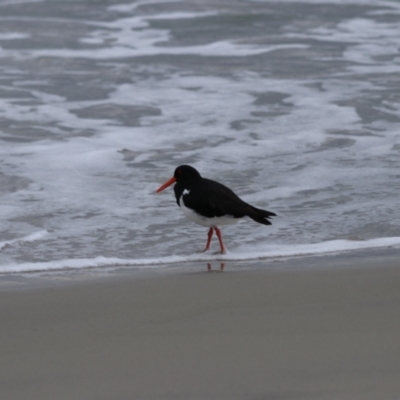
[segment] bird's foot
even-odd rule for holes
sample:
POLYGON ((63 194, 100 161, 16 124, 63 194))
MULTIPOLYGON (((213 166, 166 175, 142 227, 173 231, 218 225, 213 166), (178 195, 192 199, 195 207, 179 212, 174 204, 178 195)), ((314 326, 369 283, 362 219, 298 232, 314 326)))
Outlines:
MULTIPOLYGON (((229 251, 225 248, 222 250, 215 251, 210 254, 214 255, 218 255, 227 254, 228 252, 229 251)), ((197 251, 197 253, 202 254, 202 253, 206 253, 210 251, 210 248, 205 248, 205 249, 197 251)))
POLYGON ((227 252, 229 251, 225 248, 222 250, 218 250, 220 251, 213 252, 213 255, 221 255, 229 253, 227 252))

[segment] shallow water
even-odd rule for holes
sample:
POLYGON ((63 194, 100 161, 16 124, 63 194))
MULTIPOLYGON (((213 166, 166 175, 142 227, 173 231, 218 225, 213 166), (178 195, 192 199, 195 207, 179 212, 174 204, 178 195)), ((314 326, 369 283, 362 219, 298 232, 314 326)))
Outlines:
POLYGON ((400 69, 399 40, 400 4, 396 1, 282 1, 198 1, 87 2, 45 1, 0 1, 0 206, 0 272, 122 264, 141 265, 204 258, 193 254, 204 246, 207 231, 185 219, 176 204, 171 189, 155 196, 154 190, 172 174, 177 164, 194 165, 204 176, 223 182, 248 202, 279 214, 270 228, 247 221, 223 230, 229 252, 227 259, 249 259, 348 250, 373 246, 400 246, 400 221, 397 215, 400 184, 400 69))

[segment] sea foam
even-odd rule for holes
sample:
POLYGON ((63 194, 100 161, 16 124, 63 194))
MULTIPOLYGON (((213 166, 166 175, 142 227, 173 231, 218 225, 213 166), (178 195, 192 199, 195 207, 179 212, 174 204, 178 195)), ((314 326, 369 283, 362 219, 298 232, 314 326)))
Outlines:
MULTIPOLYGON (((176 255, 156 258, 134 259, 125 259, 113 257, 107 257, 99 256, 89 259, 69 259, 44 262, 23 263, 12 265, 6 265, 0 266, 0 274, 36 272, 43 271, 71 270, 78 269, 120 267, 152 268, 157 267, 203 261, 242 261, 242 262, 259 260, 265 262, 273 261, 277 259, 285 258, 306 256, 327 255, 357 250, 396 247, 400 247, 400 237, 389 237, 362 241, 346 240, 334 240, 315 244, 295 245, 290 248, 286 246, 267 246, 269 250, 260 250, 261 246, 255 247, 253 251, 247 247, 237 250, 229 251, 225 254, 199 253, 187 255, 176 255)), ((35 240, 39 236, 39 232, 36 236, 32 235, 23 240, 30 241, 35 240)))

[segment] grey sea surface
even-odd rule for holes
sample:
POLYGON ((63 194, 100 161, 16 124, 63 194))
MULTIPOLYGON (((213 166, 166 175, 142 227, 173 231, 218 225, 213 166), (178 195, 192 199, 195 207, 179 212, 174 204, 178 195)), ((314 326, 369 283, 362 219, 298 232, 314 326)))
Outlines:
POLYGON ((396 1, 205 1, 23 1, 0 1, 0 272, 42 269, 112 265, 116 260, 151 260, 156 265, 167 257, 193 254, 204 246, 206 232, 185 219, 176 204, 171 190, 155 196, 154 190, 173 174, 176 165, 191 164, 205 176, 228 185, 244 200, 278 214, 270 228, 249 221, 224 229, 224 237, 232 258, 244 259, 257 253, 261 258, 400 245, 400 220, 398 216, 400 185, 400 3, 396 1))

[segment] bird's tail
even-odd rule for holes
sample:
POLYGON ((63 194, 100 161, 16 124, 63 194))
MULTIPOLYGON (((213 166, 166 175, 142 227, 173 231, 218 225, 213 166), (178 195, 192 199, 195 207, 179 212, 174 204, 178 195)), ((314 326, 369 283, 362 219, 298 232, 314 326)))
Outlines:
POLYGON ((271 223, 269 220, 270 217, 276 216, 276 214, 272 212, 269 211, 256 208, 257 207, 250 206, 249 212, 248 212, 247 216, 254 220, 256 222, 266 225, 271 225, 271 223))

